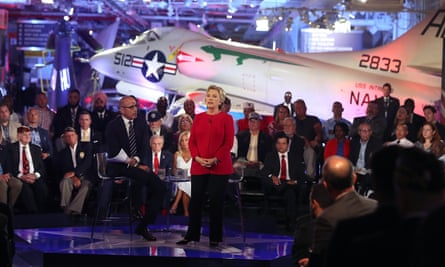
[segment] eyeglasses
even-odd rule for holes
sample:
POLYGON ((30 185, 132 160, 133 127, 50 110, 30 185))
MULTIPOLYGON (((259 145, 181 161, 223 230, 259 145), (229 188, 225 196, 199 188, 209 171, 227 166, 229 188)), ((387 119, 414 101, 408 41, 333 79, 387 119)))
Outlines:
POLYGON ((133 108, 137 108, 137 105, 132 105, 130 106, 122 106, 122 108, 133 109, 133 108))

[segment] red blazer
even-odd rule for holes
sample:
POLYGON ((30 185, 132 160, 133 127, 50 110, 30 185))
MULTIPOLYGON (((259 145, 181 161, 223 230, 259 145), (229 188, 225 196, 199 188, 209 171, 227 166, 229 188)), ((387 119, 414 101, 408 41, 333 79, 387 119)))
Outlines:
POLYGON ((232 148, 234 139, 234 125, 232 116, 224 112, 221 112, 215 115, 210 115, 204 112, 196 115, 194 118, 189 141, 189 146, 193 160, 197 156, 205 158, 217 157, 219 163, 209 168, 203 167, 194 160, 192 161, 191 172, 192 175, 214 174, 221 175, 227 175, 233 173, 232 161, 230 152, 232 148))
MULTIPOLYGON (((325 159, 330 156, 335 155, 336 155, 337 151, 338 144, 338 140, 335 138, 331 138, 326 144, 324 151, 324 159, 325 159)), ((344 143, 343 144, 343 148, 344 154, 339 156, 342 156, 346 158, 349 158, 350 150, 350 142, 349 138, 346 137, 346 139, 344 143)))

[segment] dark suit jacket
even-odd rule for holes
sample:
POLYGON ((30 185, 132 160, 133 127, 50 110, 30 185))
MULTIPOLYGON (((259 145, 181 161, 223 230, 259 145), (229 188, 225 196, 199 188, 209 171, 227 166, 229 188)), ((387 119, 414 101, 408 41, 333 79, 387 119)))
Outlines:
POLYGON ((6 146, 2 145, 0 145, 0 162, 2 169, 3 174, 6 173, 10 172, 11 171, 7 168, 10 168, 10 166, 8 163, 8 159, 10 158, 7 153, 8 153, 7 148, 6 146))
MULTIPOLYGON (((111 121, 106 128, 105 137, 107 141, 107 147, 108 157, 111 158, 115 157, 119 152, 122 148, 126 152, 129 157, 130 153, 130 147, 129 140, 126 127, 123 120, 121 116, 119 116, 111 121)), ((137 154, 140 160, 143 160, 146 152, 147 146, 149 148, 148 127, 144 120, 138 119, 134 119, 134 126, 136 138, 137 154)), ((116 163, 112 163, 108 165, 112 165, 116 163)))
MULTIPOLYGON (((159 168, 162 168, 166 170, 166 174, 169 175, 171 174, 171 171, 173 167, 173 154, 170 152, 166 150, 162 150, 161 153, 159 161, 159 168)), ((148 149, 144 158, 143 163, 151 168, 149 169, 153 171, 153 165, 152 150, 148 149)))
POLYGON ((401 217, 395 207, 387 206, 379 206, 376 211, 359 217, 347 219, 339 222, 334 231, 329 246, 325 266, 333 267, 340 266, 358 266, 359 261, 361 266, 381 266, 384 261, 384 266, 408 266, 401 264, 403 259, 407 258, 402 253, 407 253, 400 241, 404 238, 396 238, 397 234, 401 227, 401 217))
POLYGON ((118 114, 113 111, 109 110, 105 110, 104 117, 101 119, 95 111, 91 112, 92 123, 92 127, 103 134, 105 133, 106 127, 110 121, 117 117, 118 114))
MULTIPOLYGON (((387 110, 387 120, 391 125, 396 115, 397 111, 400 106, 400 102, 399 99, 391 96, 389 96, 389 104, 387 110)), ((385 103, 384 98, 383 96, 378 98, 374 101, 377 103, 379 110, 379 116, 383 116, 384 118, 385 112, 385 103)))
POLYGON ((75 152, 76 156, 76 167, 74 167, 69 146, 67 146, 62 150, 58 152, 57 159, 57 166, 59 170, 61 175, 62 175, 68 172, 73 171, 77 177, 88 179, 92 181, 94 180, 93 161, 92 144, 85 142, 78 142, 78 144, 75 152))
MULTIPOLYGON (((372 135, 368 141, 365 152, 365 168, 369 169, 370 167, 371 159, 372 155, 382 147, 382 142, 374 137, 372 135)), ((352 138, 350 142, 350 151, 349 158, 353 165, 355 166, 359 157, 360 149, 361 147, 360 138, 361 137, 357 136, 353 138, 352 138)))
MULTIPOLYGON (((301 160, 293 153, 288 152, 287 157, 288 155, 288 163, 290 179, 298 181, 298 184, 303 184, 306 178, 304 165, 301 160)), ((278 153, 274 150, 266 155, 264 162, 264 166, 262 170, 263 176, 266 179, 271 179, 267 177, 270 175, 278 176, 280 172, 281 164, 281 160, 278 153)))
POLYGON ((309 264, 310 267, 317 266, 322 266, 332 234, 338 222, 345 219, 357 217, 374 212, 377 207, 377 203, 375 200, 363 197, 354 191, 352 191, 335 200, 335 202, 325 209, 315 221, 312 248, 309 264))
MULTIPOLYGON (((259 132, 257 152, 258 156, 258 161, 264 162, 267 153, 273 150, 273 142, 271 136, 266 133, 261 131, 259 132)), ((250 139, 251 135, 249 130, 246 130, 239 132, 236 136, 238 144, 238 158, 246 158, 247 156, 248 151, 250 142, 250 139)))
MULTIPOLYGON (((65 106, 58 108, 53 120, 52 124, 52 128, 54 132, 54 138, 56 138, 60 137, 63 133, 65 128, 69 126, 71 126, 71 111, 69 105, 65 105, 65 106)), ((80 111, 87 110, 80 106, 79 106, 76 112, 75 127, 76 128, 80 127, 79 126, 78 120, 79 118, 80 111)))
MULTIPOLYGON (((17 177, 21 170, 19 169, 20 155, 20 142, 16 142, 8 145, 8 154, 10 159, 8 162, 9 166, 8 169, 12 176, 17 177)), ((46 174, 45 166, 42 158, 41 157, 41 150, 39 146, 33 144, 29 144, 32 160, 34 168, 34 173, 38 172, 40 175, 40 179, 45 178, 46 174)))
MULTIPOLYGON (((106 148, 103 139, 103 133, 94 128, 91 128, 90 133, 90 143, 92 147, 92 153, 94 154, 100 152, 105 152, 106 150, 106 148)), ((77 128, 76 131, 79 137, 79 140, 81 140, 81 132, 80 128, 77 128)))

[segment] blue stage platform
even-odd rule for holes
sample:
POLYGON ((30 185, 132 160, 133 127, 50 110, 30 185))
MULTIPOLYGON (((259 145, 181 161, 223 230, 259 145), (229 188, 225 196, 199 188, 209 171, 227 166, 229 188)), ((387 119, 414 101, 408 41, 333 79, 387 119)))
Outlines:
POLYGON ((98 267, 107 266, 178 266, 182 267, 191 266, 195 267, 232 266, 278 266, 283 267, 292 266, 290 254, 293 241, 292 236, 267 233, 247 232, 245 244, 241 233, 229 225, 225 227, 225 239, 218 248, 209 248, 207 225, 203 226, 201 242, 182 246, 176 245, 176 241, 181 239, 187 227, 183 224, 172 224, 167 232, 165 224, 158 224, 150 228, 159 241, 148 242, 136 235, 130 235, 128 225, 108 226, 98 226, 94 238, 90 238, 90 227, 86 225, 82 226, 50 227, 16 229, 17 243, 17 252, 15 262, 15 267, 40 266, 50 267, 71 266, 81 267, 92 266, 98 267))

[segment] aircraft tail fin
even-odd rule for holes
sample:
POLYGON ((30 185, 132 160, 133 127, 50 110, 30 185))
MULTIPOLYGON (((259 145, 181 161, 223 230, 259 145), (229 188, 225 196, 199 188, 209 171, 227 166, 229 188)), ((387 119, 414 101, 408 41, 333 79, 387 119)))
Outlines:
POLYGON ((414 71, 430 74, 440 75, 442 67, 442 40, 445 30, 445 9, 441 9, 433 13, 428 15, 420 22, 398 38, 390 43, 375 48, 353 52, 331 52, 302 54, 302 56, 349 68, 361 67, 364 71, 375 72, 385 75, 386 71, 388 76, 401 73, 406 71, 410 72, 414 71))

